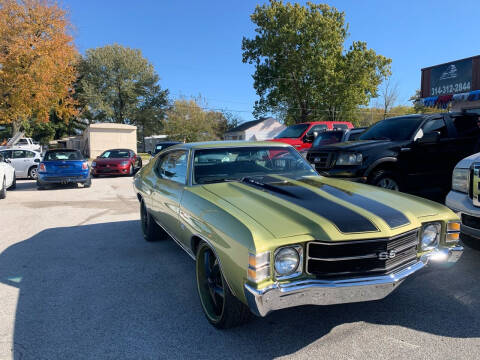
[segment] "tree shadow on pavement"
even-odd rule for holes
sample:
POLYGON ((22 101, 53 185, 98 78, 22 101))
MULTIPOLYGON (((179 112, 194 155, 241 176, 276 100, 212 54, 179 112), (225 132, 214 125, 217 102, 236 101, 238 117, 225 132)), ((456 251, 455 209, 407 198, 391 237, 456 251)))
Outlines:
POLYGON ((11 246, 0 254, 0 282, 20 289, 15 317, 14 348, 15 358, 55 359, 100 358, 268 358, 292 354, 325 336, 339 325, 360 322, 399 326, 446 337, 471 338, 480 337, 480 287, 476 280, 479 252, 468 251, 454 268, 440 272, 428 271, 408 280, 383 301, 322 307, 311 306, 278 311, 263 319, 256 319, 246 326, 222 332, 213 328, 203 316, 196 291, 194 263, 173 241, 147 243, 143 241, 138 220, 43 230, 29 239, 11 246))

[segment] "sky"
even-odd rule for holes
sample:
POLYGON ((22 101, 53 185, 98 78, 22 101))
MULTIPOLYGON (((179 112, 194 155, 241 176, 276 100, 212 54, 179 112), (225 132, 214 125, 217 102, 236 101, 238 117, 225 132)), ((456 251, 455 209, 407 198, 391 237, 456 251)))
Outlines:
MULTIPOLYGON (((179 97, 196 97, 200 95, 206 100, 208 108, 229 110, 244 121, 254 120, 252 113, 254 103, 258 98, 253 87, 254 66, 242 63, 241 41, 244 36, 250 38, 255 35, 254 25, 249 19, 256 5, 265 2, 246 0, 135 0, 62 0, 61 5, 68 9, 74 28, 75 44, 82 54, 88 49, 115 43, 141 50, 143 54, 154 66, 161 79, 161 87, 169 89, 172 100, 179 97)), ((399 93, 398 104, 409 104, 408 99, 420 86, 420 72, 421 68, 480 54, 479 30, 480 0, 464 0, 455 2, 443 0, 404 0, 400 1, 384 0, 340 0, 324 2, 345 12, 350 34, 346 45, 353 41, 364 41, 376 52, 392 59, 393 82, 398 84, 399 93)))

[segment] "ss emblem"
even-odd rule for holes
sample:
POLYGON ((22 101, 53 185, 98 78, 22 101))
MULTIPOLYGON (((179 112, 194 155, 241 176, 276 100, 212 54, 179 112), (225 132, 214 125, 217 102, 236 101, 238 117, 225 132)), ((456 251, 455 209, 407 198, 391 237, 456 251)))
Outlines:
POLYGON ((378 259, 381 260, 386 260, 394 258, 396 255, 396 254, 395 250, 389 250, 391 251, 380 252, 378 255, 378 259))

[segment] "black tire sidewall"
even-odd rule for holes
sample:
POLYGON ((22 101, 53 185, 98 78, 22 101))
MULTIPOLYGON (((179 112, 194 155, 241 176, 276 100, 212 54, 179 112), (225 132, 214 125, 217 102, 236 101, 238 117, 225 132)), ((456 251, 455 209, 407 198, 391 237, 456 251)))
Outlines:
POLYGON ((7 190, 6 187, 6 180, 7 179, 3 178, 2 183, 2 187, 0 191, 0 199, 5 199, 6 197, 7 190))

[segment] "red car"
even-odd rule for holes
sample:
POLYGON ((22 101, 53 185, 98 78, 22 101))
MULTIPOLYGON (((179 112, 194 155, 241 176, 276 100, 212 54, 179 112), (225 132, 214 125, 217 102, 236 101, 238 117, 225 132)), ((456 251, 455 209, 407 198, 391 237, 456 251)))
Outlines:
POLYGON ((311 146, 317 135, 322 132, 328 130, 347 130, 353 128, 353 124, 349 122, 335 121, 319 121, 317 122, 311 122, 292 125, 286 128, 276 136, 271 141, 283 142, 292 145, 298 150, 308 150, 311 146))
POLYGON ((142 166, 142 162, 141 157, 137 156, 133 150, 125 149, 111 149, 104 152, 93 161, 91 165, 92 171, 92 175, 95 177, 101 175, 126 175, 133 176, 142 166))

